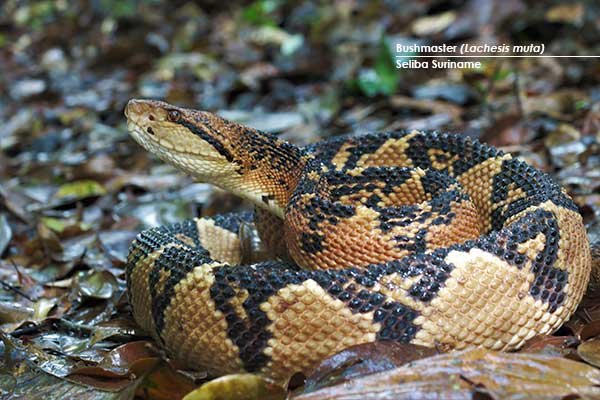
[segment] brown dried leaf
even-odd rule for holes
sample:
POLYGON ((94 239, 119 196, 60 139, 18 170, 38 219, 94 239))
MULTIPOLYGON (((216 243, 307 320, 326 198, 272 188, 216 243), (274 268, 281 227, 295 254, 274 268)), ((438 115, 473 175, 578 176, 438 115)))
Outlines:
POLYGON ((148 374, 159 364, 161 360, 157 352, 153 350, 150 342, 144 341, 137 341, 124 344, 109 352, 100 363, 94 366, 85 366, 73 369, 67 377, 70 380, 100 389, 111 391, 121 391, 131 384, 134 380, 138 379, 148 374))
POLYGON ((584 326, 579 334, 582 341, 583 340, 587 340, 591 338, 593 338, 600 335, 600 320, 596 320, 591 322, 584 326))
POLYGON ((581 343, 578 347, 577 351, 580 357, 587 362, 597 367, 600 367, 600 340, 594 339, 589 341, 581 343))
POLYGON ((180 399, 196 387, 191 380, 184 375, 176 371, 168 365, 164 364, 161 367, 155 370, 146 377, 137 389, 136 393, 140 398, 144 398, 156 400, 165 400, 180 399))
POLYGON ((451 103, 443 101, 426 99, 415 99, 405 96, 397 95, 390 98, 390 105, 395 108, 408 109, 435 114, 446 114, 456 123, 458 123, 463 112, 462 108, 451 103))
POLYGON ((365 376, 343 384, 325 388, 309 393, 295 395, 290 398, 299 400, 320 399, 364 399, 365 397, 381 399, 448 398, 470 399, 477 394, 485 394, 494 398, 511 399, 522 398, 541 399, 561 399, 568 395, 595 397, 600 396, 600 371, 588 365, 559 357, 534 354, 496 352, 483 349, 470 349, 462 351, 422 359, 399 368, 384 372, 365 376))
POLYGON ((305 388, 311 390, 328 385, 339 384, 357 377, 384 371, 399 367, 409 362, 438 354, 435 349, 409 344, 390 342, 374 342, 352 346, 324 360, 306 379, 305 388))
POLYGON ((576 336, 552 336, 540 335, 528 340, 520 350, 523 353, 536 353, 555 356, 559 356, 578 359, 575 346, 579 343, 579 341, 576 336))
POLYGON ((523 106, 524 110, 527 115, 536 114, 548 115, 549 116, 561 120, 572 118, 572 115, 577 111, 575 109, 577 102, 588 98, 585 93, 574 89, 561 89, 550 94, 546 94, 542 96, 531 96, 523 98, 523 106))

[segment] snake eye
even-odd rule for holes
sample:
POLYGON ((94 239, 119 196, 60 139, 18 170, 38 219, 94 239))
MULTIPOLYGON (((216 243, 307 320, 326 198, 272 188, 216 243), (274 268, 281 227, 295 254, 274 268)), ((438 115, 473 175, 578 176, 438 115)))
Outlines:
POLYGON ((168 112, 168 116, 169 120, 173 122, 177 122, 181 117, 181 115, 179 111, 175 110, 169 110, 168 112))

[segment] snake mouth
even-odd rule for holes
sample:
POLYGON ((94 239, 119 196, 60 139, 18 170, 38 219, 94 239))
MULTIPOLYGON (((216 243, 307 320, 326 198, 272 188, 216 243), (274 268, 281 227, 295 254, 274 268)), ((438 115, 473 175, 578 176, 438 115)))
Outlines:
MULTIPOLYGON (((155 133, 149 133, 147 129, 153 127, 147 127, 145 128, 127 115, 127 110, 126 108, 127 123, 128 131, 135 141, 147 150, 163 159, 176 160, 178 157, 182 159, 189 158, 202 159, 203 161, 214 162, 219 162, 223 160, 214 154, 209 154, 196 151, 185 150, 180 147, 175 147, 168 141, 156 137, 155 133)), ((157 128, 152 131, 159 130, 157 128)))

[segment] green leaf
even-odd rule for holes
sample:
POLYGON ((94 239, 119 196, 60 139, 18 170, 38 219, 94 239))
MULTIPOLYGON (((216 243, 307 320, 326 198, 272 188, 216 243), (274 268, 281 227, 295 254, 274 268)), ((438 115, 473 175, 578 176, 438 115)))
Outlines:
POLYGON ((182 400, 249 400, 283 400, 285 397, 285 391, 279 386, 270 383, 263 378, 252 374, 233 374, 218 378, 204 384, 199 388, 187 394, 182 400))
POLYGON ((43 217, 42 219, 42 223, 48 227, 50 229, 58 233, 59 233, 63 232, 66 226, 65 222, 63 220, 55 218, 49 217, 43 217))
POLYGON ((253 25, 262 26, 273 26, 277 25, 274 13, 281 4, 279 0, 258 0, 246 7, 243 11, 242 15, 245 20, 253 25))
POLYGON ((95 181, 91 180, 81 180, 70 183, 67 183, 61 186, 56 193, 54 197, 58 199, 67 198, 75 198, 80 199, 90 197, 99 196, 103 195, 107 193, 106 189, 99 183, 95 181))
POLYGON ((381 94, 388 96, 393 94, 396 90, 399 82, 399 73, 395 66, 394 57, 391 51, 390 40, 383 36, 380 42, 376 59, 373 68, 364 69, 360 71, 357 83, 361 91, 367 96, 372 97, 376 95, 381 94))

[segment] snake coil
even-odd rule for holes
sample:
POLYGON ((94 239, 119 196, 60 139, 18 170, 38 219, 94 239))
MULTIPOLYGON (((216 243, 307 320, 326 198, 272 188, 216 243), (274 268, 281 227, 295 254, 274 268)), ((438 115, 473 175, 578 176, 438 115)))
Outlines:
POLYGON ((591 262, 589 244, 577 206, 551 178, 522 161, 468 137, 416 131, 384 133, 328 140, 302 149, 255 130, 204 112, 180 108, 159 101, 131 100, 126 109, 131 134, 145 149, 203 181, 212 183, 254 202, 256 211, 195 219, 142 231, 132 244, 126 269, 130 303, 136 320, 173 356, 189 366, 218 374, 246 371, 262 374, 283 383, 296 371, 307 371, 327 356, 355 344, 386 340, 460 349, 472 345, 495 349, 516 349, 536 334, 550 334, 571 316, 582 297, 589 279, 591 262), (244 226, 256 226, 263 244, 275 258, 242 266, 244 226))

